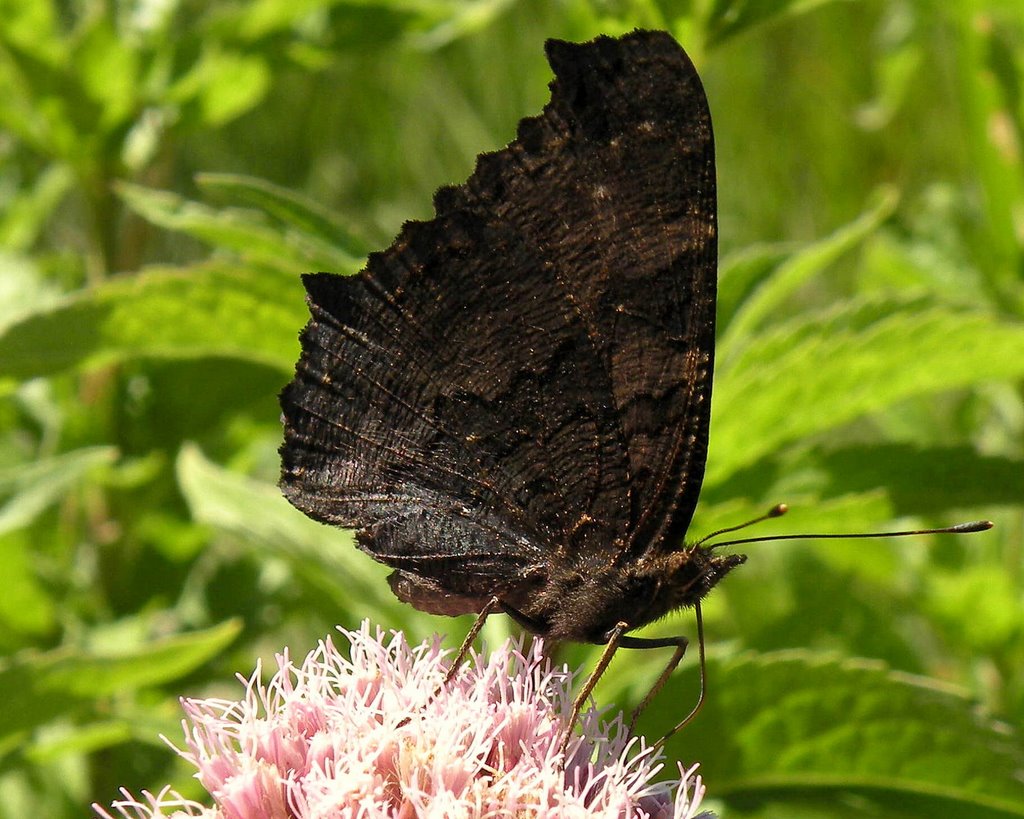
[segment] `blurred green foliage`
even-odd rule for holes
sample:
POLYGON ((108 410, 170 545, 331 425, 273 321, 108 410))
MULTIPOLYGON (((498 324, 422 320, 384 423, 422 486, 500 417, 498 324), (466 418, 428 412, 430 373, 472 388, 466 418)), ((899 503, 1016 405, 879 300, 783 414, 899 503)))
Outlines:
MULTIPOLYGON (((429 217, 432 190, 467 177, 477 153, 502 146, 547 97, 542 41, 653 27, 670 29, 699 63, 716 121, 722 248, 719 344, 709 468, 694 534, 736 522, 784 499, 794 512, 760 532, 862 530, 992 517, 998 528, 984 535, 913 540, 765 544, 708 600, 709 705, 668 747, 681 762, 699 761, 722 816, 1024 816, 1024 400, 1024 165, 1024 9, 1018 1, 611 0, 254 0, 0 1, 0 578, 0 816, 84 816, 89 802, 168 783, 195 794, 188 772, 157 736, 180 737, 178 695, 238 694, 233 675, 287 645, 299 656, 334 625, 368 617, 421 638, 440 628, 455 646, 469 624, 420 615, 391 598, 382 568, 352 548, 350 535, 308 522, 277 494, 278 391, 289 378, 306 314, 298 273, 318 268, 351 273, 407 219, 429 217)), ((648 652, 619 657, 596 692, 601 703, 635 704, 667 658, 648 652)), ((695 663, 689 660, 642 719, 651 735, 671 725, 696 697, 695 663)), ((648 629, 651 634, 693 633, 685 613, 648 629)), ((565 647, 569 663, 593 662, 590 648, 565 647)), ((487 639, 500 640, 508 625, 492 617, 487 639)))

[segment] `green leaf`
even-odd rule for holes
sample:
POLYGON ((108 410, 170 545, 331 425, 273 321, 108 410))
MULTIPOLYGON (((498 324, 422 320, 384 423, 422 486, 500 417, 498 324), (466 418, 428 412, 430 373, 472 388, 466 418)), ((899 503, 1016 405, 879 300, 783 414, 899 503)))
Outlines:
POLYGON ((776 451, 709 486, 701 495, 701 509, 714 511, 720 504, 723 508, 713 519, 711 528, 751 517, 778 498, 783 498, 794 508, 779 526, 783 530, 862 528, 898 516, 923 516, 946 520, 961 516, 957 511, 976 516, 978 509, 995 506, 1015 507, 1024 495, 1024 462, 1016 458, 982 455, 969 446, 946 447, 875 441, 868 443, 795 448, 792 452, 776 451), (862 509, 862 513, 844 520, 833 504, 844 501, 862 509), (883 492, 887 502, 885 509, 869 508, 866 498, 883 492))
POLYGON ((0 508, 0 535, 29 524, 49 506, 64 496, 68 490, 80 482, 84 476, 98 467, 111 464, 117 456, 116 447, 100 446, 78 450, 14 467, 0 469, 0 496, 8 496, 0 508))
POLYGON ((707 45, 719 45, 731 38, 743 33, 756 26, 785 17, 804 13, 837 0, 716 0, 707 19, 707 45))
POLYGON ((0 216, 0 246, 9 250, 26 250, 34 244, 54 211, 72 187, 75 181, 68 166, 61 163, 53 163, 45 168, 31 185, 26 186, 22 191, 6 200, 4 209, 0 216))
POLYGON ((297 331, 307 320, 300 281, 255 269, 213 263, 189 269, 151 270, 129 278, 114 279, 73 296, 55 307, 37 310, 0 333, 0 378, 25 379, 49 375, 73 368, 88 368, 119 360, 144 356, 171 358, 223 356, 258 362, 290 372, 298 355, 297 331))
MULTIPOLYGON (((970 163, 975 183, 985 193, 976 216, 984 226, 984 231, 971 255, 987 260, 988 272, 1000 304, 1014 304, 1018 312, 1024 307, 1019 286, 1020 241, 1016 231, 1019 208, 1024 197, 1019 125, 1024 114, 1020 109, 1019 98, 1024 60, 1016 35, 1010 33, 1020 26, 1020 6, 1015 6, 1009 19, 1016 21, 1005 27, 981 27, 965 26, 962 46, 967 64, 985 65, 984 70, 961 70, 957 81, 961 84, 957 101, 964 106, 958 119, 960 128, 966 139, 965 160, 970 163), (1007 65, 1006 46, 1012 42, 1016 65, 1007 65)), ((976 18, 973 6, 957 7, 957 11, 963 23, 976 18)))
POLYGON ((991 380, 1021 377, 1024 372, 1024 326, 987 313, 930 306, 922 301, 860 300, 811 316, 804 316, 753 337, 718 369, 714 396, 711 450, 716 453, 709 463, 707 483, 717 483, 787 442, 814 435, 913 396, 965 387, 991 380))
POLYGON ((54 2, 22 2, 22 0, 0 0, 0 41, 18 44, 27 49, 32 49, 40 56, 56 61, 62 53, 63 42, 59 32, 58 15, 54 2))
POLYGON ((219 193, 239 203, 257 208, 314 239, 319 240, 339 254, 339 260, 344 260, 343 270, 348 270, 360 263, 370 250, 363 241, 356 238, 327 210, 314 201, 295 191, 275 185, 265 180, 247 176, 228 174, 205 173, 197 175, 196 182, 203 190, 219 193))
POLYGON ((717 304, 717 335, 723 339, 736 313, 763 281, 769 278, 772 272, 800 251, 802 247, 789 243, 754 245, 733 253, 720 261, 717 304))
POLYGON ((9 648, 23 647, 26 636, 41 638, 51 634, 57 622, 58 603, 60 595, 39 577, 39 555, 30 530, 0 538, 0 577, 4 578, 4 593, 0 598, 0 653, 9 648))
POLYGON ((56 303, 63 294, 53 282, 47 279, 37 263, 29 255, 11 254, 0 250, 0 336, 6 327, 25 315, 56 303))
POLYGON ((344 273, 356 272, 360 260, 313 235, 272 225, 260 212, 233 208, 218 210, 165 191, 158 191, 122 182, 117 188, 119 194, 130 207, 149 221, 167 229, 187 233, 221 250, 230 250, 249 262, 295 274, 315 270, 344 273))
MULTIPOLYGON (((708 662, 708 677, 713 691, 698 716, 668 743, 669 757, 699 763, 714 796, 739 805, 767 799, 795 805, 833 798, 838 808, 852 795, 887 816, 913 804, 924 809, 920 816, 1024 817, 1024 745, 1017 733, 979 717, 973 703, 956 691, 927 679, 890 671, 881 663, 816 655, 801 650, 758 655, 748 654, 708 662)), ((640 729, 649 735, 657 734, 677 716, 679 704, 692 700, 697 683, 694 667, 672 678, 653 707, 641 717, 640 729)))
POLYGON ((244 40, 255 41, 286 31, 293 31, 314 13, 328 5, 324 0, 251 0, 243 6, 235 8, 225 7, 220 13, 235 29, 244 40))
POLYGON ((895 208, 898 198, 893 190, 886 190, 880 195, 878 204, 851 223, 842 227, 830 235, 799 250, 778 266, 771 275, 763 279, 735 309, 726 332, 720 333, 717 345, 719 359, 728 359, 751 341, 754 333, 770 317, 782 312, 796 290, 858 244, 890 216, 895 208))
POLYGON ((27 653, 0 663, 0 743, 15 734, 43 725, 98 698, 123 694, 134 689, 166 683, 184 676, 220 654, 241 632, 242 624, 235 619, 208 629, 161 639, 117 653, 95 653, 77 649, 60 649, 43 653, 27 653))
POLYGON ((83 147, 100 112, 95 103, 83 94, 79 83, 61 64, 64 53, 42 55, 37 49, 8 41, 0 52, 0 89, 5 103, 0 106, 0 123, 17 135, 23 141, 41 153, 65 159, 78 167, 83 159, 83 147))
POLYGON ((489 26, 513 4, 513 0, 375 0, 369 3, 363 0, 256 0, 241 7, 242 11, 224 16, 233 22, 240 36, 247 40, 256 41, 309 24, 309 18, 316 19, 316 14, 330 14, 344 46, 366 48, 385 44, 390 40, 404 37, 415 47, 424 50, 435 50, 489 26))
POLYGON ((85 92, 102 107, 102 114, 97 125, 105 131, 121 125, 133 113, 136 103, 136 94, 139 88, 139 56, 117 32, 111 19, 95 15, 77 43, 76 51, 72 59, 85 92))
POLYGON ((827 480, 822 491, 825 496, 866 491, 885 486, 898 514, 926 515, 993 505, 1016 506, 1024 496, 1024 462, 1018 459, 982 455, 968 447, 917 447, 912 445, 879 443, 866 446, 847 446, 833 449, 811 458, 827 480))
POLYGON ((216 42, 209 42, 202 54, 186 75, 179 80, 170 90, 169 97, 178 104, 196 103, 198 107, 198 123, 208 127, 222 125, 239 116, 257 104, 267 92, 270 84, 270 71, 262 57, 237 53, 223 49, 216 42))
POLYGON ((927 670, 929 658, 925 645, 934 635, 922 618, 922 609, 911 602, 902 587, 908 582, 904 561, 912 550, 924 550, 924 544, 899 544, 880 539, 876 541, 787 543, 772 551, 754 546, 749 564, 722 586, 718 603, 725 611, 726 623, 740 645, 764 651, 800 646, 843 651, 851 655, 866 654, 902 671, 921 674, 927 670))
POLYGON ((389 592, 385 578, 389 570, 357 551, 351 531, 338 529, 313 521, 288 504, 277 487, 233 473, 207 460, 196 447, 188 446, 182 448, 177 465, 179 484, 195 519, 238 535, 242 542, 259 554, 283 557, 309 582, 328 594, 341 609, 382 622, 392 621, 397 604, 389 592))
POLYGON ((1011 645, 1024 630, 1024 611, 1019 604, 1020 588, 1003 566, 986 565, 961 568, 954 572, 933 571, 926 579, 929 585, 928 608, 934 619, 944 624, 949 632, 957 637, 957 644, 972 647, 980 654, 998 655, 1004 646, 1011 645))
POLYGON ((513 4, 514 0, 473 0, 469 2, 434 3, 439 10, 444 10, 445 16, 426 31, 410 35, 410 41, 415 47, 425 50, 436 50, 491 24, 507 9, 513 4))
POLYGON ((82 727, 62 727, 57 736, 49 735, 38 739, 25 747, 25 756, 35 763, 43 763, 73 754, 91 753, 127 742, 133 738, 133 726, 124 719, 118 720, 98 721, 82 727))

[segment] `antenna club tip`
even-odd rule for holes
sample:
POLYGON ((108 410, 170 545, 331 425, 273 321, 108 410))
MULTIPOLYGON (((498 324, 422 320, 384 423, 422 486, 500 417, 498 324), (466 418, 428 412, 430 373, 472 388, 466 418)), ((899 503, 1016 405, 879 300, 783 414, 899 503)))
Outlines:
POLYGON ((768 512, 767 517, 772 518, 780 517, 786 514, 789 510, 788 504, 780 503, 776 505, 768 512))
POLYGON ((980 520, 959 524, 950 528, 952 532, 959 533, 974 533, 988 530, 993 528, 995 524, 989 520, 980 520))

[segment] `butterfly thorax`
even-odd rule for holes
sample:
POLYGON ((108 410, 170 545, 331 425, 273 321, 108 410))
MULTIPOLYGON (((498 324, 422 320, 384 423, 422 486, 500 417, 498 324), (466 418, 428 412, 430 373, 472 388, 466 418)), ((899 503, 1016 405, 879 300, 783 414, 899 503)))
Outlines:
POLYGON ((597 643, 606 643, 609 632, 620 622, 628 623, 629 629, 641 627, 677 609, 690 607, 697 603, 731 570, 746 560, 746 555, 717 556, 708 548, 693 546, 678 551, 644 557, 627 566, 613 565, 602 571, 566 571, 550 576, 542 592, 534 597, 533 604, 523 611, 548 638, 597 643))

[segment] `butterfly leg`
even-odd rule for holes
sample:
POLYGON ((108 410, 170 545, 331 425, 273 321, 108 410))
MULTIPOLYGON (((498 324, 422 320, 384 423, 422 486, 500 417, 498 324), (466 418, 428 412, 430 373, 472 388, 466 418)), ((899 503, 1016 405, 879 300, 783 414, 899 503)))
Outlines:
POLYGON ((469 652, 473 644, 483 627, 489 615, 495 612, 502 604, 497 596, 492 596, 481 609, 448 670, 440 688, 444 688, 455 675, 469 652))
POLYGON ((519 626, 534 634, 545 634, 547 630, 541 622, 529 617, 506 603, 501 603, 500 605, 504 613, 511 617, 519 626))
MULTIPOLYGON (((481 609, 474 623, 460 647, 444 678, 441 683, 433 692, 427 702, 431 702, 438 697, 458 671, 463 661, 468 654, 476 638, 482 629, 487 617, 501 605, 498 597, 492 597, 481 609)), ((401 727, 408 723, 411 718, 407 717, 399 723, 397 727, 401 727)))
MULTIPOLYGON (((624 646, 645 648, 669 645, 677 645, 676 650, 666 667, 648 693, 633 712, 630 724, 630 733, 632 733, 639 715, 659 693, 683 657, 688 643, 685 637, 646 641, 642 646, 634 643, 641 638, 629 638, 630 644, 623 642, 624 646)), ((700 710, 705 700, 707 675, 706 670, 705 642, 701 607, 699 601, 694 605, 697 625, 700 683, 700 690, 697 702, 686 716, 654 744, 652 753, 657 753, 671 737, 691 721, 700 710)))
POLYGON ((581 690, 574 700, 570 716, 562 743, 561 750, 564 758, 565 753, 574 728, 583 707, 597 683, 607 668, 618 647, 624 644, 623 640, 632 642, 638 638, 624 637, 625 633, 630 627, 628 623, 621 621, 608 633, 605 647, 598 661, 581 690))
MULTIPOLYGON (((633 711, 628 729, 632 735, 639 716, 660 692, 681 661, 688 645, 688 640, 683 636, 674 639, 666 645, 676 645, 676 649, 669 661, 657 680, 643 699, 633 711)), ((660 640, 651 645, 645 642, 641 645, 623 643, 623 647, 636 648, 659 648, 665 646, 667 642, 660 640)))

